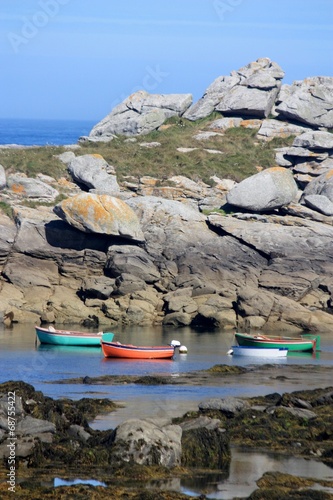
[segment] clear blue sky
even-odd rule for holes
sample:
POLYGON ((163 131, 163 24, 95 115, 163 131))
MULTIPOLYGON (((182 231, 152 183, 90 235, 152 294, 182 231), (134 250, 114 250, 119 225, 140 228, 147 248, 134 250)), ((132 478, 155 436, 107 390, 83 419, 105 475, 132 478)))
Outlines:
POLYGON ((195 102, 214 79, 261 57, 268 57, 279 64, 286 73, 284 83, 312 76, 333 76, 333 0, 0 0, 0 44, 1 70, 0 85, 1 93, 0 118, 47 118, 100 120, 119 102, 134 91, 142 88, 152 93, 192 93, 195 102))

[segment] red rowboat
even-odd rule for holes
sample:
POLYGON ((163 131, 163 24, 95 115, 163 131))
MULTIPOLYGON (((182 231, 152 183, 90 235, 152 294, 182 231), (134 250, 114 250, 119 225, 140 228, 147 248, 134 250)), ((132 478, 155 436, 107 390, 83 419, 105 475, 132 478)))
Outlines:
POLYGON ((130 359, 169 359, 173 357, 175 349, 175 345, 159 346, 137 346, 129 344, 122 344, 118 342, 109 342, 102 339, 101 342, 102 350, 105 357, 125 358, 130 359))

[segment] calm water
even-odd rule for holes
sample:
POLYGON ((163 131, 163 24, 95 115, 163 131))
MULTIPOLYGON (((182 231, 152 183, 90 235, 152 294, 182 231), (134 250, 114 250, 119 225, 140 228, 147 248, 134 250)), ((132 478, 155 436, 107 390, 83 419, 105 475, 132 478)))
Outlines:
MULTIPOLYGON (((298 458, 291 458, 277 454, 265 453, 260 453, 248 450, 233 449, 230 469, 226 475, 219 474, 209 476, 207 475, 189 480, 179 480, 179 487, 172 488, 187 494, 195 496, 204 491, 207 498, 230 500, 234 498, 248 497, 257 487, 256 482, 265 472, 272 471, 290 474, 306 478, 313 478, 324 479, 329 481, 333 481, 333 469, 320 462, 298 458)), ((333 488, 328 488, 326 492, 333 493, 333 488)))
MULTIPOLYGON (((229 471, 198 475, 194 478, 171 478, 167 480, 153 480, 145 486, 150 489, 158 489, 178 491, 191 496, 197 496, 204 492, 207 498, 228 500, 247 497, 257 488, 256 481, 269 471, 292 474, 305 478, 315 478, 329 481, 333 481, 333 469, 324 464, 313 459, 291 458, 281 454, 261 453, 251 450, 244 450, 234 447, 231 451, 231 462, 229 471)), ((57 477, 50 481, 48 487, 54 487, 78 484, 87 484, 105 486, 105 484, 92 479, 78 479, 66 480, 57 477)), ((325 488, 326 492, 333 493, 333 488, 325 488)), ((317 484, 313 489, 324 489, 317 484)))
POLYGON ((12 144, 28 146, 39 145, 37 146, 52 145, 65 145, 77 143, 80 136, 89 135, 92 128, 97 122, 85 120, 54 120, 4 119, 0 119, 0 145, 5 145, 12 144))
MULTIPOLYGON (((11 380, 25 380, 46 395, 56 398, 65 397, 76 399, 83 397, 108 397, 119 403, 123 403, 124 407, 111 414, 97 418, 91 423, 91 427, 97 429, 115 428, 121 421, 134 417, 161 417, 181 415, 190 409, 196 409, 199 402, 211 397, 244 396, 261 395, 274 392, 288 392, 298 389, 332 386, 332 371, 319 378, 312 367, 319 366, 333 367, 333 334, 321 336, 321 352, 313 355, 290 356, 277 360, 278 374, 283 375, 289 365, 306 365, 310 369, 304 373, 304 381, 267 377, 264 373, 258 377, 251 375, 219 378, 218 385, 210 387, 173 385, 153 386, 142 386, 134 384, 115 386, 49 383, 75 377, 110 375, 127 375, 169 374, 176 378, 183 372, 206 369, 216 364, 241 365, 271 363, 271 360, 234 358, 226 353, 234 343, 233 332, 197 332, 189 328, 180 329, 164 328, 130 328, 115 330, 115 339, 133 344, 166 344, 176 338, 189 349, 186 355, 176 354, 173 360, 148 361, 104 359, 100 348, 83 348, 43 346, 37 342, 33 326, 14 325, 11 329, 0 328, 0 382, 11 380)), ((270 454, 244 451, 235 449, 232 453, 232 462, 228 473, 200 476, 194 481, 175 478, 167 482, 147 484, 148 488, 170 489, 194 496, 204 492, 208 498, 227 499, 249 495, 256 487, 255 481, 269 470, 285 472, 306 477, 333 480, 333 470, 317 461, 283 457, 270 454)), ((66 328, 81 329, 76 324, 66 328)), ((53 484, 63 483, 59 477, 53 484)))
MULTIPOLYGON (((272 360, 263 360, 259 358, 234 358, 226 353, 234 343, 233 332, 197 332, 189 328, 179 329, 156 327, 115 330, 115 339, 128 343, 148 345, 168 344, 172 339, 176 339, 188 348, 188 354, 182 355, 177 352, 173 360, 120 360, 104 358, 100 348, 53 347, 37 343, 33 325, 29 326, 15 325, 10 329, 0 329, 0 382, 11 380, 24 380, 45 394, 54 398, 67 397, 78 399, 82 397, 109 397, 115 401, 125 403, 125 407, 105 418, 96 419, 92 426, 103 429, 116 426, 121 421, 132 416, 134 407, 137 417, 154 416, 171 416, 184 413, 187 409, 196 408, 199 402, 210 397, 224 397, 228 395, 248 396, 296 390, 293 380, 272 379, 263 375, 258 378, 241 377, 220 379, 217 386, 208 387, 183 385, 144 386, 133 384, 117 386, 49 383, 71 378, 88 376, 168 374, 176 378, 180 373, 209 368, 216 364, 240 365, 272 363, 272 360)), ((294 355, 274 360, 277 366, 283 367, 296 364, 308 365, 333 366, 333 335, 326 334, 321 336, 321 351, 314 355, 310 354, 294 355)), ((324 381, 321 376, 319 381, 309 367, 309 380, 304 380, 304 387, 328 386, 333 384, 331 374, 324 381)), ((74 329, 81 329, 76 325, 70 325, 74 329)))

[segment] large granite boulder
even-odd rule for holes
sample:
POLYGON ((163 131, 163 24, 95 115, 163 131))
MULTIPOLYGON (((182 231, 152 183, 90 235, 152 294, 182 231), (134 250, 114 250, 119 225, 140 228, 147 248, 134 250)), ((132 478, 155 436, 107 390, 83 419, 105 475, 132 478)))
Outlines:
POLYGON ((117 427, 115 438, 112 450, 112 459, 117 462, 124 463, 135 463, 141 465, 160 465, 166 467, 174 467, 181 464, 181 444, 182 430, 180 426, 152 420, 147 420, 131 419, 124 422, 117 427))
POLYGON ((281 167, 272 167, 247 178, 231 189, 227 195, 227 202, 232 205, 243 209, 258 212, 264 212, 287 205, 297 196, 297 186, 291 172, 281 167))
POLYGON ((76 157, 70 160, 67 168, 74 180, 79 186, 83 186, 91 190, 95 190, 100 193, 111 194, 119 191, 120 189, 116 177, 114 168, 107 163, 102 156, 89 154, 76 157))
POLYGON ((101 195, 86 193, 82 193, 67 199, 54 207, 54 211, 59 217, 67 222, 72 226, 84 232, 118 236, 128 239, 140 241, 144 240, 139 221, 136 215, 130 207, 120 199, 106 195, 101 195))
POLYGON ((174 116, 181 116, 192 103, 192 94, 169 94, 165 95, 151 94, 142 90, 131 95, 120 104, 114 108, 110 114, 92 128, 88 139, 98 140, 115 135, 123 135, 128 136, 143 135, 155 130, 164 123, 167 118, 174 116))
POLYGON ((255 116, 263 118, 268 116, 272 109, 279 91, 284 73, 280 66, 273 62, 268 58, 261 58, 236 71, 232 71, 230 76, 223 76, 216 79, 206 90, 204 96, 184 113, 184 117, 190 120, 194 121, 207 116, 215 110, 220 111, 225 115, 244 115, 255 116))
POLYGON ((47 199, 50 201, 54 201, 59 194, 57 190, 51 186, 40 180, 26 177, 21 174, 13 174, 8 176, 7 181, 8 188, 16 195, 20 197, 29 198, 38 198, 47 199))
POLYGON ((287 119, 305 123, 316 128, 322 127, 333 128, 333 77, 319 76, 308 78, 302 81, 296 81, 291 85, 283 85, 277 102, 278 104, 275 110, 282 119, 287 119))
POLYGON ((333 171, 332 169, 315 178, 310 182, 308 183, 303 192, 302 200, 305 200, 310 195, 318 195, 325 196, 329 201, 333 202, 333 171))

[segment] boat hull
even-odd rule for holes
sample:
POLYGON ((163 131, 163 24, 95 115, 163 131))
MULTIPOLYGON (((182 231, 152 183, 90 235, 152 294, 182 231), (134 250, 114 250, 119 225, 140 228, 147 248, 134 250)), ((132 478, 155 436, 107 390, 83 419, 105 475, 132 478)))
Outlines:
POLYGON ((296 339, 285 337, 270 337, 262 335, 252 335, 239 333, 235 333, 235 337, 239 346, 243 346, 263 348, 286 348, 290 351, 295 351, 310 352, 316 350, 316 339, 294 338, 296 339))
MULTIPOLYGON (((102 332, 94 333, 85 332, 81 332, 62 330, 56 330, 52 331, 46 328, 36 327, 35 328, 37 336, 41 344, 46 344, 66 346, 89 346, 100 347, 100 344, 102 336, 102 332)), ((112 335, 113 338, 113 334, 109 333, 108 335, 112 335)))
POLYGON ((232 354, 235 356, 258 357, 265 358, 277 358, 286 357, 288 352, 288 348, 264 348, 260 347, 242 346, 232 346, 232 354))
POLYGON ((103 353, 105 357, 110 358, 137 359, 170 359, 173 357, 175 348, 172 346, 152 346, 148 347, 138 346, 103 341, 102 339, 101 344, 103 353))

